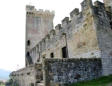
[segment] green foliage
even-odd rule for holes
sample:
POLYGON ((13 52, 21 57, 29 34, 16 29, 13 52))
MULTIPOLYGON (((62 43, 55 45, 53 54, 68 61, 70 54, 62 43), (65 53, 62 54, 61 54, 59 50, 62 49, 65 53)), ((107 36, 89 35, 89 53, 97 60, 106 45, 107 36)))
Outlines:
MULTIPOLYGON (((112 75, 108 76, 106 76, 96 79, 89 81, 79 82, 74 84, 68 85, 71 86, 108 86, 110 85, 107 85, 111 83, 112 85, 112 75)), ((112 86, 111 84, 110 86, 112 86)))
POLYGON ((4 83, 5 82, 0 81, 0 86, 5 86, 4 83))
POLYGON ((2 84, 3 85, 0 85, 1 86, 6 86, 2 84))

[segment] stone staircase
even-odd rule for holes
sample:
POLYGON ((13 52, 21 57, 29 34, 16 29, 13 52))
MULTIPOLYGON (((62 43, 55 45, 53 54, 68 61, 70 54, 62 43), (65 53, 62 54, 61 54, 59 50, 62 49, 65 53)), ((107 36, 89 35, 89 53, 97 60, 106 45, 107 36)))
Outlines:
POLYGON ((36 66, 36 86, 44 86, 43 76, 42 65, 43 64, 39 64, 37 65, 36 66))

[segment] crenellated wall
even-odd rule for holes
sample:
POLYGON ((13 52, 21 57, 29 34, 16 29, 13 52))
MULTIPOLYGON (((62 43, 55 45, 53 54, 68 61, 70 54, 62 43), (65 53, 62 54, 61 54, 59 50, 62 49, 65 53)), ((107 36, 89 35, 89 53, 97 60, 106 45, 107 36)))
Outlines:
MULTIPOLYGON (((56 25, 55 29, 52 30, 36 45, 39 47, 34 47, 31 51, 31 56, 33 60, 34 64, 35 63, 38 61, 42 62, 42 59, 47 58, 52 58, 51 55, 53 52, 53 58, 63 58, 62 51, 63 48, 66 47, 67 58, 94 58, 92 57, 98 58, 102 58, 102 51, 100 45, 104 44, 101 42, 99 42, 99 34, 101 33, 98 33, 99 28, 100 28, 104 31, 103 28, 110 28, 111 16, 112 15, 108 14, 107 9, 104 8, 104 3, 97 1, 93 4, 95 5, 92 4, 91 0, 85 0, 81 3, 82 9, 82 10, 80 13, 78 8, 75 8, 70 14, 70 19, 69 17, 65 17, 62 21, 62 24, 60 24, 56 25), (97 24, 98 21, 100 25, 97 24), (102 25, 103 23, 103 27, 102 29, 102 25), (101 27, 100 26, 101 24, 101 27), (38 53, 35 53, 36 52, 38 53)), ((110 31, 111 33, 111 28, 110 31)), ((107 34, 106 32, 105 35, 107 34)), ((107 37, 106 39, 108 39, 107 37)), ((110 42, 111 44, 111 41, 110 42)))
POLYGON ((76 8, 71 12, 70 13, 70 17, 66 17, 63 19, 61 24, 56 25, 54 29, 53 28, 53 19, 54 15, 52 12, 39 10, 39 11, 36 10, 34 6, 27 6, 26 31, 26 68, 20 70, 12 73, 11 76, 14 82, 15 81, 22 86, 58 86, 60 84, 63 86, 65 86, 62 84, 66 84, 84 80, 90 80, 99 77, 99 76, 112 74, 112 12, 111 8, 105 6, 105 4, 99 1, 96 1, 93 5, 91 0, 82 0, 84 1, 80 4, 82 9, 80 12, 78 8, 76 8), (40 64, 42 66, 37 66, 40 64))
POLYGON ((56 25, 55 29, 51 30, 50 33, 45 36, 37 45, 39 47, 35 47, 31 50, 31 56, 32 58, 34 63, 36 62, 35 58, 38 58, 41 62, 43 57, 47 58, 51 58, 50 55, 50 53, 54 53, 54 58, 63 58, 62 55, 62 48, 66 46, 68 51, 68 57, 77 58, 86 58, 97 57, 95 58, 101 57, 100 55, 100 51, 98 45, 98 43, 96 35, 96 30, 95 30, 93 17, 94 13, 94 8, 90 1, 88 6, 87 1, 85 0, 83 3, 86 3, 87 7, 84 7, 82 3, 82 11, 80 12, 79 13, 79 9, 75 8, 70 14, 70 19, 69 17, 65 17, 62 21, 62 24, 60 24, 56 25), (38 53, 32 53, 32 52, 36 52, 39 51, 38 53))

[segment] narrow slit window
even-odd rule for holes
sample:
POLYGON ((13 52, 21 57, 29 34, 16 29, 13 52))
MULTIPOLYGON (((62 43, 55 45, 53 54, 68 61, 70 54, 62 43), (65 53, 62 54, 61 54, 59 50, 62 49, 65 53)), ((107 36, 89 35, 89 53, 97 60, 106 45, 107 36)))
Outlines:
POLYGON ((27 42, 27 46, 30 46, 31 43, 29 39, 27 42))
POLYGON ((112 20, 110 23, 110 24, 112 30, 112 20))

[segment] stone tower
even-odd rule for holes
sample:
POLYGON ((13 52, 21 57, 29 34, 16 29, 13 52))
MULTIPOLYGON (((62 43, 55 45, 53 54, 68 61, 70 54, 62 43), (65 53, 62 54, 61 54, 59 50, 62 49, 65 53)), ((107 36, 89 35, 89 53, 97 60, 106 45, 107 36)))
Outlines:
POLYGON ((26 65, 31 64, 32 64, 32 59, 29 52, 34 46, 37 46, 35 45, 39 43, 37 42, 39 42, 48 34, 51 29, 53 29, 53 23, 54 13, 52 12, 50 12, 46 10, 47 11, 40 10, 36 10, 34 6, 28 5, 26 7, 26 59, 27 57, 26 61, 26 65))

